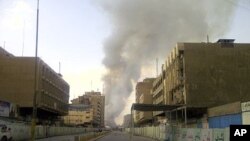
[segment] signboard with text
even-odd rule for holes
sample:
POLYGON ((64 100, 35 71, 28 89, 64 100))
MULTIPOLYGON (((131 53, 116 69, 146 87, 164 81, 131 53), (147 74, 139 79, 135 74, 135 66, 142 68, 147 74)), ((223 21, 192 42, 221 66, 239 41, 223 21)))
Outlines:
POLYGON ((241 106, 242 112, 249 111, 250 111, 250 101, 248 102, 241 103, 241 106))

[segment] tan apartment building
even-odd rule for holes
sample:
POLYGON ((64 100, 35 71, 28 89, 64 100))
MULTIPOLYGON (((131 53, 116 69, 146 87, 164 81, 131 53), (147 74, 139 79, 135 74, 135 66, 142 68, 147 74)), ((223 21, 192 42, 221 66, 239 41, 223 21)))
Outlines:
MULTIPOLYGON (((1 91, 0 100, 1 100, 17 104, 20 108, 20 115, 26 119, 26 120, 30 120, 32 112, 34 92, 35 72, 35 57, 17 57, 9 53, 0 47, 0 87, 1 91)), ((69 90, 69 86, 67 82, 57 73, 52 69, 44 62, 38 57, 37 84, 37 115, 39 119, 46 119, 64 115, 66 115, 68 111, 69 90)))
POLYGON ((77 98, 72 100, 72 104, 80 104, 91 105, 93 109, 93 126, 96 127, 104 127, 104 114, 105 100, 105 96, 101 95, 101 92, 98 92, 93 91, 89 92, 85 92, 85 94, 77 98))
POLYGON ((93 119, 93 109, 90 105, 78 104, 70 104, 69 106, 68 115, 67 115, 63 117, 64 123, 64 124, 73 126, 77 126, 92 127, 93 119))
MULTIPOLYGON (((147 104, 152 104, 152 90, 154 78, 147 78, 142 81, 143 82, 138 82, 136 86, 136 103, 147 104)), ((137 125, 144 125, 150 123, 152 123, 152 111, 146 112, 139 111, 135 111, 135 121, 137 125)))
MULTIPOLYGON (((165 70, 162 69, 162 73, 155 79, 153 83, 152 94, 152 103, 156 105, 166 105, 166 94, 164 90, 165 90, 166 83, 165 78, 165 70)), ((165 112, 163 111, 153 111, 153 115, 154 119, 155 122, 159 122, 159 123, 164 121, 166 119, 165 116, 165 112)), ((164 66, 165 65, 161 66, 164 67, 164 66)))
MULTIPOLYGON (((163 77, 159 77, 154 83, 154 98, 153 103, 162 103, 157 97, 157 94, 161 94, 160 90, 164 92, 162 96, 164 102, 163 103, 167 105, 182 105, 186 107, 187 117, 189 119, 194 117, 202 119, 206 111, 204 108, 208 108, 234 102, 239 101, 244 102, 249 101, 250 97, 248 93, 250 89, 250 81, 249 83, 250 75, 250 65, 249 61, 250 55, 250 44, 242 43, 234 43, 234 40, 230 39, 222 39, 215 43, 177 43, 177 44, 167 58, 164 69, 163 77), (162 80, 162 84, 160 84, 162 80)), ((183 121, 183 110, 177 111, 173 113, 171 118, 172 120, 179 119, 183 121)))
POLYGON ((128 115, 124 115, 123 122, 122 126, 125 128, 129 128, 131 125, 131 114, 126 114, 128 115))

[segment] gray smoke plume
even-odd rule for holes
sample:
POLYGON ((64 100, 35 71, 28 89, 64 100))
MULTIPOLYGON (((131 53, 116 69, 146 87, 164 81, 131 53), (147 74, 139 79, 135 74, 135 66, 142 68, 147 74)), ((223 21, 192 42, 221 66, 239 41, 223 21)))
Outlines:
POLYGON ((165 59, 170 49, 173 48, 176 42, 190 41, 197 42, 205 41, 208 34, 213 40, 225 34, 229 29, 234 11, 236 6, 226 0, 99 0, 98 2, 108 15, 113 26, 112 33, 104 45, 105 58, 103 59, 103 63, 109 72, 103 77, 105 84, 106 108, 106 120, 112 120, 110 124, 114 125, 114 120, 123 110, 127 100, 133 89, 132 82, 137 82, 141 74, 141 69, 147 65, 147 62, 160 58, 165 59))

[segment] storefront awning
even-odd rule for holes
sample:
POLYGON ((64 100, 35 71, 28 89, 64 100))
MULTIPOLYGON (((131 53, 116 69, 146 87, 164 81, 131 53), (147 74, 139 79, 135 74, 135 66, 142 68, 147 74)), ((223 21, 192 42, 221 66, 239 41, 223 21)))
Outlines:
POLYGON ((132 103, 131 112, 132 110, 141 111, 170 111, 183 106, 185 105, 167 105, 151 104, 144 104, 134 103, 133 105, 132 103))

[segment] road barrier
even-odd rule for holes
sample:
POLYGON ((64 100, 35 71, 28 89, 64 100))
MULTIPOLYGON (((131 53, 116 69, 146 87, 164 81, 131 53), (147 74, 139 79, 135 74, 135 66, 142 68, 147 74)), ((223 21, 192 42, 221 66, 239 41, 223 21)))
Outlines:
MULTIPOLYGON (((36 127, 35 138, 38 139, 50 137, 57 136, 67 135, 82 134, 88 133, 95 132, 98 130, 94 128, 70 127, 66 127, 50 126, 45 126, 37 125, 36 127)), ((19 123, 5 123, 7 126, 11 128, 11 133, 13 140, 18 141, 26 140, 30 139, 31 135, 31 127, 29 124, 19 123)))
MULTIPOLYGON (((136 135, 148 137, 159 140, 166 141, 229 141, 229 128, 217 129, 213 129, 193 128, 182 128, 167 126, 157 126, 155 127, 148 127, 134 128, 134 135, 136 135)), ((130 132, 130 128, 126 128, 125 130, 126 132, 130 132)))

